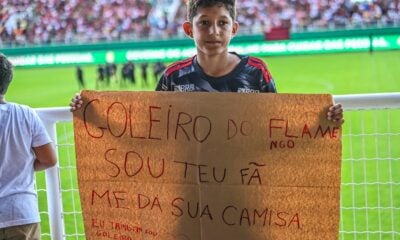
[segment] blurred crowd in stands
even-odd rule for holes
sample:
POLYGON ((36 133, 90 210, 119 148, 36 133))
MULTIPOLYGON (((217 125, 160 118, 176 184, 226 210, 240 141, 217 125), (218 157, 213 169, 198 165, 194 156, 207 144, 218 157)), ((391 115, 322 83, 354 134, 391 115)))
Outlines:
MULTIPOLYGON (((27 0, 0 0, 0 46, 8 45, 46 44, 59 43, 86 43, 102 41, 130 41, 138 39, 184 37, 180 25, 186 18, 186 11, 185 0, 39 0, 35 1, 27 0)), ((237 0, 238 20, 240 24, 240 34, 253 34, 262 33, 273 27, 288 27, 292 31, 309 31, 342 28, 360 28, 372 26, 400 26, 400 0, 274 0, 237 0)))
POLYGON ((288 27, 293 31, 311 31, 342 28, 359 28, 373 26, 377 26, 400 25, 400 5, 399 0, 383 0, 363 1, 341 0, 239 0, 241 6, 238 10, 238 20, 244 28, 251 31, 252 29, 263 28, 268 32, 268 28, 277 27, 288 27))

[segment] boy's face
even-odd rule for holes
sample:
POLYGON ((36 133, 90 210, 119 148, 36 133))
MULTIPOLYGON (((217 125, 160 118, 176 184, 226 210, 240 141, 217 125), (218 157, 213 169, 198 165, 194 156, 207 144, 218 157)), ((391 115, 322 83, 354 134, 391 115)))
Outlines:
POLYGON ((227 9, 222 5, 216 5, 211 7, 202 7, 198 9, 192 23, 186 21, 183 25, 186 34, 194 39, 199 54, 212 55, 220 54, 227 51, 228 45, 232 37, 236 32, 238 28, 238 23, 233 21, 227 9))

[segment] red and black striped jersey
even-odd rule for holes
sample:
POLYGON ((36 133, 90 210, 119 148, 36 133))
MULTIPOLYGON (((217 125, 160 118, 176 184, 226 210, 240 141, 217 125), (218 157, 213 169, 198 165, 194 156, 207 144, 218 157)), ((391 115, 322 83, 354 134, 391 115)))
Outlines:
POLYGON ((157 84, 156 91, 168 91, 191 92, 238 92, 247 93, 270 92, 276 93, 275 85, 272 77, 265 63, 261 60, 255 57, 243 56, 233 53, 241 59, 239 64, 227 75, 220 77, 213 77, 206 75, 198 63, 196 56, 191 58, 174 63, 167 68, 157 84))

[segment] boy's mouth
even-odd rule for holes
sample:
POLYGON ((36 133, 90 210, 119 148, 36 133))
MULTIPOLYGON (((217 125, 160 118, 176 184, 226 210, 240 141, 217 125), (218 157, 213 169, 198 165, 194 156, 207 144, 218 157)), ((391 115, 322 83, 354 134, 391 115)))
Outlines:
POLYGON ((218 45, 222 43, 221 41, 216 41, 212 40, 210 41, 206 41, 205 40, 206 44, 213 45, 218 45))

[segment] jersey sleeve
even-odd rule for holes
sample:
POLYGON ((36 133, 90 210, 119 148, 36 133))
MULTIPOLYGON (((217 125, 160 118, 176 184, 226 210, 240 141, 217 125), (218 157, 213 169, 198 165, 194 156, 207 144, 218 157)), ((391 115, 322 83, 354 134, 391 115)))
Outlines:
POLYGON ((258 59, 256 60, 259 60, 261 63, 260 72, 261 70, 260 79, 260 91, 263 92, 273 93, 277 93, 275 85, 274 80, 266 64, 262 60, 258 59))
POLYGON ((253 57, 249 57, 248 59, 248 63, 252 68, 253 66, 255 70, 254 77, 255 75, 257 79, 258 77, 260 93, 261 92, 266 92, 275 93, 277 92, 273 78, 267 66, 264 61, 258 58, 253 57))
POLYGON ((277 92, 274 81, 272 77, 267 81, 266 80, 263 76, 261 80, 261 89, 260 87, 261 92, 276 93, 277 93, 277 92))

